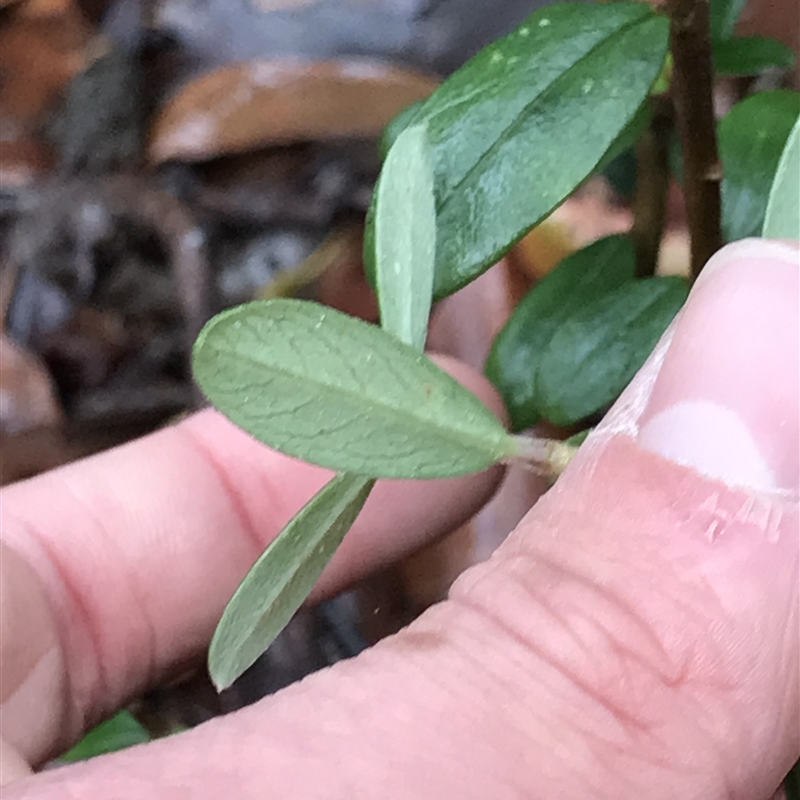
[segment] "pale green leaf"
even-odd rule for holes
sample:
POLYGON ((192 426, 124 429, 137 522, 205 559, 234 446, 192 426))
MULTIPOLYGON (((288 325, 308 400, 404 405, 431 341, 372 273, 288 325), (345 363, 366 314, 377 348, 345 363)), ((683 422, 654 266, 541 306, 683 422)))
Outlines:
POLYGON ((424 127, 416 125, 405 129, 398 137, 387 156, 376 191, 375 231, 376 267, 376 283, 383 329, 415 349, 422 350, 425 343, 432 295, 436 239, 436 219, 432 167, 424 127))
POLYGON ((762 236, 767 237, 800 240, 800 116, 796 122, 788 138, 779 162, 770 192, 762 236))
POLYGON ((298 300, 280 299, 254 302, 226 311, 212 319, 198 336, 193 355, 194 375, 203 391, 222 413, 257 439, 285 453, 330 468, 374 477, 435 478, 480 471, 513 452, 513 442, 490 411, 472 394, 423 355, 374 326, 322 306, 298 300))
POLYGON ((364 505, 374 481, 355 475, 338 475, 321 489, 285 527, 254 564, 228 604, 214 634, 209 651, 208 662, 210 676, 218 691, 228 687, 264 652, 302 604, 364 505))

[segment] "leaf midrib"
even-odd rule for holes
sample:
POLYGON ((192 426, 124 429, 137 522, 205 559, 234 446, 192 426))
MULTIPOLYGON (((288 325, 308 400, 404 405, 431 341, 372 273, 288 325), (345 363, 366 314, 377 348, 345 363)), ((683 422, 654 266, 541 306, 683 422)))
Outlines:
POLYGON ((548 92, 569 73, 612 39, 633 27, 650 21, 656 17, 650 13, 645 13, 638 18, 620 27, 611 35, 602 39, 588 50, 584 55, 579 58, 566 70, 555 77, 550 83, 546 84, 536 96, 522 108, 511 123, 496 137, 492 143, 478 158, 473 165, 457 183, 449 189, 447 195, 437 210, 437 215, 443 215, 451 200, 462 187, 494 152, 498 148, 504 144, 509 137, 510 132, 521 123, 521 119, 528 115, 532 107, 536 105, 544 94, 548 92))
MULTIPOLYGON (((416 427, 435 431, 441 437, 449 441, 453 441, 461 447, 465 447, 465 441, 478 443, 477 449, 485 452, 487 439, 457 428, 442 425, 424 417, 420 417, 409 411, 370 398, 371 404, 380 409, 388 410, 394 416, 413 421, 416 427)), ((239 359, 248 361, 255 366, 268 369, 290 379, 301 379, 316 386, 320 390, 334 391, 350 399, 363 400, 365 393, 347 388, 318 381, 309 377, 307 373, 302 373, 280 366, 276 367, 258 360, 250 354, 234 351, 234 355, 239 359)), ((509 437, 498 422, 498 434, 493 442, 491 450, 499 457, 510 454, 508 448, 503 448, 502 453, 498 451, 504 440, 509 437), (502 430, 502 436, 498 435, 502 430)), ((226 354, 223 350, 217 348, 217 353, 226 354)), ((478 408, 478 412, 483 414, 483 409, 478 408)), ((446 378, 451 377, 443 373, 446 378)), ((456 383, 457 388, 462 388, 456 383)))

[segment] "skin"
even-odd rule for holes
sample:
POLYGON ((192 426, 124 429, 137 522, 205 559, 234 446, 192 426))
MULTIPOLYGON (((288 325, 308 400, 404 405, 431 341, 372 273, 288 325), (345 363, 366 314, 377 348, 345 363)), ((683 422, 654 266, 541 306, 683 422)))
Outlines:
MULTIPOLYGON (((227 598, 263 545, 326 478, 326 473, 267 451, 211 412, 104 455, 2 491, 2 712, 4 800, 126 798, 311 798, 637 798, 768 799, 800 753, 798 566, 798 267, 796 250, 776 243, 746 242, 726 249, 712 259, 662 344, 553 490, 540 500, 492 559, 461 574, 448 598, 395 637, 245 709, 171 738, 71 767, 26 778, 24 762, 35 764, 63 749, 92 723, 137 693, 200 658, 227 598)), ((496 472, 438 484, 382 483, 316 589, 317 598, 455 526, 487 499, 499 478, 496 472)), ((446 366, 497 411, 497 400, 482 378, 451 362, 446 366)))

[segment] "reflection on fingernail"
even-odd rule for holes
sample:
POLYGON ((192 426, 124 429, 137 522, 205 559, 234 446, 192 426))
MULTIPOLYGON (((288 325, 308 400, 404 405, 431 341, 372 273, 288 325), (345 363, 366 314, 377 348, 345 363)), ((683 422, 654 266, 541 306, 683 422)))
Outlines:
POLYGON ((677 403, 649 418, 642 427, 639 437, 641 445, 674 461, 692 466, 704 474, 720 479, 732 486, 742 486, 768 491, 780 488, 776 478, 765 462, 750 432, 736 413, 717 403, 701 400, 677 403))
POLYGON ((749 245, 721 252, 713 272, 699 280, 679 321, 640 422, 638 440, 644 447, 731 485, 766 491, 785 490, 796 492, 800 483, 798 413, 798 361, 798 270, 796 261, 785 257, 787 247, 776 253, 774 244, 761 247, 749 245))

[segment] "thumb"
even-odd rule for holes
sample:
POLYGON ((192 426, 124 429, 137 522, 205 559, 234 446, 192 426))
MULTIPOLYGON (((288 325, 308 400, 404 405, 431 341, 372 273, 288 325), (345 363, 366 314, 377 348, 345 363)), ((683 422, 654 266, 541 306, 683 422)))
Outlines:
POLYGON ((448 599, 399 634, 250 708, 169 739, 12 785, 8 798, 168 798, 180 794, 203 800, 232 794, 238 798, 275 797, 517 800, 521 798, 692 800, 767 799, 798 755, 798 296, 797 252, 776 243, 746 242, 718 253, 698 282, 687 305, 648 364, 554 489, 542 499, 489 561, 462 574, 448 599))
POLYGON ((492 613, 518 641, 524 642, 556 670, 553 684, 563 696, 552 706, 560 731, 578 730, 568 756, 585 796, 613 797, 768 798, 800 754, 798 672, 798 387, 798 250, 785 244, 751 240, 724 249, 708 263, 685 308, 649 362, 555 488, 537 505, 493 562, 465 576, 453 595, 492 613))

